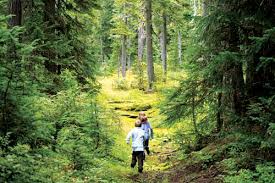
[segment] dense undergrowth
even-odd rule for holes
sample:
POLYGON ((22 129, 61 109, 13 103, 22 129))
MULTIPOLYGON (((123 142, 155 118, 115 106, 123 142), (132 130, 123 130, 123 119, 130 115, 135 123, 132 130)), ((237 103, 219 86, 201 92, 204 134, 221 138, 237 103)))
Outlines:
MULTIPOLYGON (((102 170, 108 167, 111 157, 109 152, 110 148, 114 142, 112 133, 118 128, 112 123, 112 116, 105 112, 103 108, 98 103, 96 97, 90 93, 81 91, 83 88, 78 85, 74 77, 68 72, 63 73, 64 90, 51 97, 45 95, 28 97, 28 103, 22 106, 22 115, 26 116, 29 112, 32 117, 32 128, 28 130, 28 133, 23 136, 19 136, 20 140, 11 147, 11 136, 16 135, 10 131, 5 137, 1 137, 1 156, 0 160, 1 172, 1 182, 86 182, 105 180, 112 180, 112 176, 102 170)), ((93 84, 85 86, 94 88, 93 84)))

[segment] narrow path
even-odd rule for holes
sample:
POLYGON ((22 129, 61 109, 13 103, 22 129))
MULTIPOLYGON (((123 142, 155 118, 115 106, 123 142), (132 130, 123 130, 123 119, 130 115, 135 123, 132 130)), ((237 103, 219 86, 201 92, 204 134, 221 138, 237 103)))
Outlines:
MULTIPOLYGON (((181 157, 180 151, 175 152, 176 147, 173 144, 171 140, 173 132, 171 130, 159 125, 163 118, 159 113, 158 105, 164 98, 160 92, 156 92, 147 94, 137 89, 117 90, 115 82, 116 76, 112 77, 102 78, 99 80, 102 85, 101 93, 99 97, 100 103, 106 103, 104 107, 111 113, 113 124, 119 127, 117 131, 114 131, 115 143, 110 153, 116 161, 111 164, 108 172, 120 182, 118 183, 127 183, 131 182, 138 183, 192 183, 202 183, 222 182, 222 178, 218 176, 222 170, 218 167, 214 165, 207 167, 201 155, 205 153, 201 151, 189 154, 188 157, 184 156, 181 157), (144 166, 144 171, 141 175, 137 171, 137 169, 130 169, 131 155, 131 147, 125 143, 125 138, 128 132, 134 127, 134 123, 138 116, 139 111, 145 111, 154 130, 154 139, 150 143, 150 149, 152 153, 146 159, 144 166)), ((168 82, 159 87, 167 88, 171 87, 175 87, 177 83, 171 78, 168 82)), ((133 76, 127 79, 128 85, 131 85, 134 81, 133 76)), ((212 144, 213 148, 210 145, 210 149, 217 148, 215 144, 212 144)), ((205 156, 209 157, 207 152, 209 152, 206 147, 206 152, 205 156)))
POLYGON ((159 124, 163 117, 159 115, 159 111, 157 107, 158 104, 163 97, 158 93, 146 94, 142 91, 136 89, 120 90, 114 89, 114 83, 113 78, 103 78, 99 81, 102 85, 102 89, 101 100, 105 101, 107 108, 115 113, 120 122, 121 130, 117 135, 116 143, 114 148, 114 152, 118 151, 120 154, 119 156, 124 160, 129 171, 125 172, 125 176, 129 179, 130 182, 156 182, 153 180, 158 179, 159 181, 163 171, 172 166, 171 159, 173 155, 173 146, 172 146, 170 134, 168 129, 158 127, 159 124), (148 117, 150 122, 154 129, 154 139, 150 143, 150 149, 152 153, 148 156, 146 158, 144 165, 144 174, 138 174, 136 169, 132 171, 130 167, 131 155, 131 147, 125 144, 125 137, 129 130, 133 128, 134 123, 137 118, 139 111, 145 111, 148 117))

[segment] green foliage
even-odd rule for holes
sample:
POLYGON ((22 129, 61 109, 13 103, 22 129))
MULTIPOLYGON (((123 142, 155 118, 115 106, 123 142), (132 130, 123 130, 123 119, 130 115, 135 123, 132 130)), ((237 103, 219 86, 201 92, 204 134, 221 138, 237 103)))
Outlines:
POLYGON ((272 163, 268 162, 270 163, 261 164, 257 165, 255 171, 253 171, 245 169, 240 170, 237 175, 233 176, 228 176, 225 178, 225 182, 228 183, 238 182, 239 183, 248 183, 252 182, 263 183, 271 183, 275 181, 275 176, 274 172, 275 168, 274 163, 272 163))
POLYGON ((202 164, 202 167, 205 168, 206 168, 214 161, 213 156, 213 155, 200 151, 199 152, 195 152, 192 154, 193 156, 194 163, 198 163, 202 164))
MULTIPOLYGON (((69 181, 77 176, 79 180, 85 180, 88 174, 86 171, 91 171, 91 169, 97 167, 96 160, 106 156, 112 144, 111 135, 111 128, 107 129, 107 124, 102 117, 104 116, 100 107, 97 103, 93 93, 80 92, 81 90, 76 79, 68 70, 62 74, 64 85, 63 90, 54 96, 49 97, 45 96, 35 97, 31 104, 32 108, 35 112, 33 118, 33 127, 32 131, 28 130, 28 134, 21 142, 27 143, 23 145, 19 144, 13 147, 7 149, 8 137, 1 137, 2 157, 0 161, 1 168, 1 180, 16 182, 48 182, 49 180, 62 181, 69 181), (52 169, 44 169, 45 165, 52 169)), ((89 180, 93 178, 89 177, 89 180)))
MULTIPOLYGON (((0 67, 0 88, 1 100, 0 104, 1 112, 0 111, 1 119, 1 124, 0 128, 3 136, 4 135, 9 132, 11 138, 15 139, 20 138, 24 138, 25 135, 27 135, 28 131, 32 129, 32 111, 28 110, 28 108, 30 101, 27 96, 36 93, 36 82, 29 79, 36 76, 29 71, 25 70, 25 68, 30 67, 31 63, 27 61, 32 58, 31 54, 34 49, 35 45, 35 41, 31 44, 24 44, 19 42, 19 36, 22 36, 23 29, 18 27, 14 27, 11 29, 6 28, 6 23, 7 17, 1 16, 0 25, 1 25, 0 38, 1 46, 0 53, 0 57, 1 62, 0 67), (10 52, 12 48, 15 51, 10 52)), ((38 66, 36 69, 34 66, 33 70, 38 70, 38 66)))
POLYGON ((131 87, 134 88, 138 88, 140 90, 145 90, 145 88, 147 84, 146 85, 146 80, 144 71, 146 68, 146 64, 143 62, 140 63, 142 64, 138 64, 138 62, 137 62, 133 64, 132 69, 134 75, 135 73, 135 80, 132 84, 131 82, 131 87))
POLYGON ((261 148, 265 149, 269 149, 270 150, 274 149, 275 145, 275 123, 271 123, 270 122, 269 127, 267 131, 267 138, 266 140, 262 142, 261 147, 261 148))
POLYGON ((233 158, 227 158, 229 159, 224 159, 221 163, 224 169, 224 171, 230 175, 237 173, 238 168, 236 160, 233 158))
MULTIPOLYGON (((108 114, 97 97, 100 88, 96 80, 97 74, 105 74, 119 68, 121 64, 122 37, 127 40, 126 51, 127 61, 134 60, 135 64, 127 63, 128 71, 132 69, 135 76, 134 81, 117 79, 113 84, 113 88, 123 93, 131 87, 145 91, 145 62, 137 63, 137 31, 144 19, 144 2, 137 0, 82 1, 78 0, 60 1, 31 0, 22 1, 22 26, 13 26, 8 24, 12 8, 7 8, 9 2, 15 1, 0 0, 0 182, 117 182, 116 178, 103 171, 108 168, 115 169, 116 161, 110 157, 121 152, 119 148, 114 153, 112 147, 115 142, 113 132, 118 129, 112 123, 117 118, 108 114), (99 61, 103 67, 98 69, 99 61)), ((216 161, 223 159, 222 164, 229 176, 225 177, 225 182, 274 182, 274 163, 262 163, 274 159, 273 154, 275 145, 274 98, 274 50, 275 46, 274 1, 250 0, 198 1, 208 4, 207 16, 191 17, 191 2, 183 0, 153 1, 153 33, 155 72, 155 83, 163 81, 163 70, 160 65, 159 28, 162 24, 162 15, 167 15, 168 41, 168 54, 169 72, 183 68, 186 76, 182 78, 178 87, 166 91, 168 97, 162 106, 161 112, 167 116, 165 123, 175 127, 174 141, 184 153, 189 153, 193 150, 201 149, 218 136, 220 141, 228 141, 220 144, 220 149, 205 149, 191 154, 195 163, 201 163, 204 169, 216 161), (184 65, 180 65, 179 51, 184 53, 184 65)), ((133 103, 126 106, 131 111, 150 109, 151 105, 137 105, 133 103)), ((199 7, 194 11, 202 11, 203 7, 199 7)), ((170 87, 163 83, 162 88, 170 87)), ((129 98, 134 97, 136 90, 129 98)))
POLYGON ((112 85, 113 88, 116 89, 121 90, 125 90, 129 89, 129 85, 127 81, 128 80, 122 79, 118 79, 114 81, 112 85))
POLYGON ((196 138, 194 133, 186 131, 183 131, 181 128, 174 132, 174 133, 172 137, 174 143, 178 145, 179 148, 182 152, 187 154, 191 152, 196 142, 195 138, 196 138))

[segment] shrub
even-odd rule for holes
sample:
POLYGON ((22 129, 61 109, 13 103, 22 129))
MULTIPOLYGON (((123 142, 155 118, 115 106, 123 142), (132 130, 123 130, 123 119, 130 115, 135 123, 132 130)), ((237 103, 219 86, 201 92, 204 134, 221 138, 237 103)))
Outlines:
POLYGON ((241 169, 238 173, 237 175, 229 176, 225 177, 225 182, 228 183, 267 183, 271 183, 275 182, 275 174, 274 172, 275 168, 274 163, 263 163, 265 164, 260 164, 256 166, 256 170, 254 171, 253 171, 246 169, 241 169))
POLYGON ((118 79, 113 82, 112 86, 114 89, 123 90, 128 90, 129 88, 128 82, 124 79, 118 79))

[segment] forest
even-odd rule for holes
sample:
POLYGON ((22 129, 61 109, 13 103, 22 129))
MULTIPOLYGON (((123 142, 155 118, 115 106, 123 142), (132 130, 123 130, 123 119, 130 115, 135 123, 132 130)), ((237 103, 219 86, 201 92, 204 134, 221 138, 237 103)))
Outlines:
POLYGON ((87 183, 101 182, 126 183, 130 182, 163 183, 189 182, 200 183, 275 183, 275 1, 270 0, 27 0, 0 0, 0 183, 87 183), (132 156, 132 147, 125 142, 126 134, 135 127, 135 123, 141 111, 146 114, 154 132, 149 144, 151 153, 145 156, 142 174, 130 167, 132 156))

